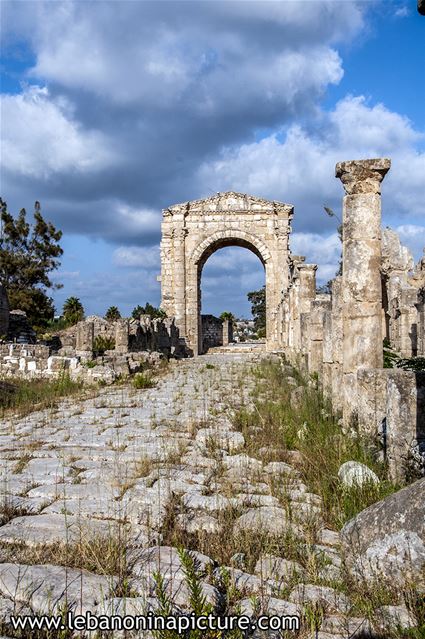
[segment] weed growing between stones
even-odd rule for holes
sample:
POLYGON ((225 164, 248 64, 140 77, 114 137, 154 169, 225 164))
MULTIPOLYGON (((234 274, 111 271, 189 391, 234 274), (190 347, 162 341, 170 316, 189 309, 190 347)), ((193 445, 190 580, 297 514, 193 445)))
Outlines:
MULTIPOLYGON (((181 563, 185 582, 189 595, 188 600, 190 613, 198 617, 211 615, 220 616, 230 614, 229 606, 218 602, 214 605, 207 601, 203 592, 199 561, 196 556, 182 547, 177 551, 181 563)), ((159 605, 155 611, 156 616, 173 616, 174 608, 173 600, 166 590, 164 577, 157 571, 153 576, 155 583, 155 594, 159 605)), ((211 630, 190 630, 184 634, 186 639, 233 639, 243 639, 244 633, 239 630, 227 631, 211 630)), ((159 630, 152 633, 155 639, 178 639, 182 636, 176 631, 165 630, 159 630)), ((225 589, 221 596, 222 601, 228 603, 231 599, 227 590, 225 580, 220 580, 221 584, 225 589)))
POLYGON ((145 389, 155 387, 156 383, 149 372, 139 372, 134 376, 133 381, 133 385, 135 389, 145 389))
POLYGON ((101 575, 117 575, 124 578, 126 570, 126 558, 125 554, 126 544, 126 537, 124 527, 120 526, 108 534, 98 534, 92 533, 82 527, 79 539, 73 542, 31 546, 21 542, 11 543, 0 542, 0 557, 2 562, 8 562, 32 565, 49 564, 85 570, 101 575))
POLYGON ((330 403, 323 395, 315 380, 306 380, 294 368, 288 376, 288 369, 279 362, 267 360, 258 365, 255 371, 257 383, 253 410, 240 409, 234 417, 235 427, 244 435, 249 454, 264 449, 276 459, 287 461, 293 457, 293 450, 298 451, 295 464, 310 491, 323 497, 325 521, 330 527, 339 529, 350 519, 363 509, 400 488, 387 480, 385 465, 379 461, 379 448, 376 442, 369 440, 355 432, 343 432, 339 423, 338 416, 333 413, 330 403), (366 483, 361 486, 344 487, 338 478, 338 470, 343 463, 350 460, 358 461, 365 464, 380 477, 380 484, 366 483), (295 387, 302 389, 295 402, 290 399, 295 387))
POLYGON ((21 506, 14 503, 13 497, 7 495, 3 495, 2 500, 0 504, 0 527, 6 524, 14 518, 23 516, 31 514, 27 508, 21 506))

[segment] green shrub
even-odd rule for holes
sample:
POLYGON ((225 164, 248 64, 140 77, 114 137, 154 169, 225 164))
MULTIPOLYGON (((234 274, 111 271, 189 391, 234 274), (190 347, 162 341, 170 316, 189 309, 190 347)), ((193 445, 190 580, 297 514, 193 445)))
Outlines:
POLYGON ((102 335, 98 335, 94 340, 93 345, 93 352, 97 355, 102 355, 108 350, 113 350, 115 347, 115 339, 111 337, 102 335))
POLYGON ((139 389, 144 389, 151 388, 155 386, 155 382, 152 378, 151 374, 147 372, 139 372, 134 376, 133 380, 133 384, 134 388, 139 389))

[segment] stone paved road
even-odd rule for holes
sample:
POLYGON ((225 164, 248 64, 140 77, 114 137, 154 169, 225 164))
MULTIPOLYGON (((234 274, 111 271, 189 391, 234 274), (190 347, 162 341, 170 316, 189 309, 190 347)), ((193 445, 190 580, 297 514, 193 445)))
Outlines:
MULTIPOLYGON (((320 497, 309 493, 295 468, 283 462, 265 462, 244 452, 244 436, 232 428, 232 412, 242 405, 248 405, 254 382, 249 367, 261 356, 257 353, 220 353, 170 364, 169 370, 153 389, 139 390, 123 386, 104 389, 92 400, 66 400, 55 410, 35 412, 23 418, 2 422, 0 430, 0 490, 4 513, 0 533, 0 617, 6 620, 16 607, 39 613, 60 609, 65 601, 77 611, 136 614, 156 605, 153 575, 158 568, 166 578, 166 586, 178 609, 187 609, 189 595, 176 549, 161 544, 172 501, 179 500, 180 510, 176 523, 185 534, 221 535, 224 514, 230 509, 237 513, 233 527, 233 535, 288 534, 288 530, 304 544, 314 519, 319 542, 308 548, 323 560, 322 583, 338 579, 341 561, 338 552, 338 535, 322 526, 320 497), (90 571, 62 566, 74 547, 79 554, 96 547, 97 539, 113 539, 126 546, 127 581, 132 585, 124 593, 121 575, 95 570, 88 551, 90 571), (286 484, 290 508, 273 494, 272 485, 277 480, 286 484)), ((228 571, 240 594, 240 611, 252 612, 252 594, 260 597, 264 611, 275 614, 295 614, 308 602, 320 602, 328 610, 323 637, 346 637, 345 624, 361 625, 361 621, 349 617, 349 599, 329 586, 309 584, 303 565, 265 551, 248 573, 242 559, 236 556, 228 571)), ((220 569, 210 556, 197 554, 204 575, 203 590, 208 601, 217 602, 222 595, 215 579, 220 569)))

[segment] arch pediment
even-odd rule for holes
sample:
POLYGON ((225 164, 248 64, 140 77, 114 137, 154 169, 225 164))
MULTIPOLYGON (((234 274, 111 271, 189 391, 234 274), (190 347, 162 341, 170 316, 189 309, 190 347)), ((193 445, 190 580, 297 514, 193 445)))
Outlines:
POLYGON ((293 206, 282 202, 269 200, 250 195, 232 191, 220 192, 213 196, 207 198, 189 201, 171 206, 164 210, 164 216, 178 214, 191 215, 199 215, 211 213, 223 213, 227 212, 248 214, 246 213, 267 213, 271 214, 275 213, 286 214, 289 218, 293 214, 293 206))

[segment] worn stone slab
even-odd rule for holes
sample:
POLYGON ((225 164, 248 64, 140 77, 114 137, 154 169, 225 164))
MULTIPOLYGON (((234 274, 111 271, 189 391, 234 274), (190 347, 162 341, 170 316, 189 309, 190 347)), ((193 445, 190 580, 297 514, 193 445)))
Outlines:
POLYGON ((112 576, 108 577, 93 574, 86 571, 51 565, 30 565, 6 563, 0 565, 0 593, 5 597, 27 604, 37 614, 57 613, 65 602, 77 612, 83 614, 89 610, 94 611, 99 603, 110 595, 117 582, 117 578, 112 576))
POLYGON ((263 579, 271 579, 279 581, 284 581, 292 578, 295 576, 302 577, 305 572, 303 568, 298 562, 289 560, 269 554, 261 555, 255 566, 254 573, 263 579))
POLYGON ((346 613, 350 610, 351 605, 349 599, 343 594, 336 591, 335 589, 328 587, 309 584, 300 584, 293 589, 289 596, 289 601, 299 604, 312 603, 318 603, 322 605, 327 609, 339 612, 346 613))
POLYGON ((301 532, 298 528, 289 522, 287 515, 284 509, 274 506, 263 506, 265 507, 252 508, 238 518, 235 523, 234 528, 235 532, 242 532, 254 534, 262 533, 272 535, 279 535, 283 534, 287 531, 291 530, 295 532, 301 532))
POLYGON ((35 515, 23 516, 15 518, 0 528, 0 542, 7 543, 23 543, 29 546, 35 546, 62 543, 76 543, 84 536, 102 536, 107 537, 117 533, 117 526, 111 522, 89 519, 91 520, 60 514, 35 515))

